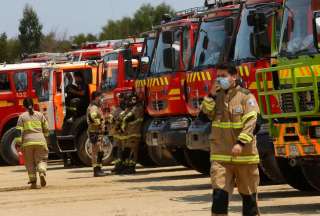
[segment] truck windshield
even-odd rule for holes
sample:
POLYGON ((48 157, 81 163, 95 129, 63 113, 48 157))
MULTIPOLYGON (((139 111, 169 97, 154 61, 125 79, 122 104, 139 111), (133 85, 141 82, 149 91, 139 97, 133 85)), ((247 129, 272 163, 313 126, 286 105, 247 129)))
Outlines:
POLYGON ((39 102, 44 102, 49 100, 49 89, 50 73, 50 69, 44 69, 43 68, 42 73, 33 73, 33 84, 38 98, 39 102))
POLYGON ((306 54, 311 54, 316 52, 316 48, 314 47, 314 43, 312 27, 312 17, 313 15, 311 6, 312 0, 296 1, 291 0, 287 0, 285 4, 284 11, 282 26, 281 30, 280 51, 280 55, 285 56, 301 55, 306 54))
POLYGON ((163 52, 166 49, 171 47, 175 49, 175 66, 174 71, 176 71, 180 70, 180 60, 181 40, 181 32, 177 29, 174 34, 174 41, 172 45, 170 44, 163 43, 162 38, 162 32, 160 33, 157 45, 156 45, 154 53, 154 56, 151 63, 151 72, 152 74, 156 74, 170 72, 173 70, 170 68, 165 67, 164 63, 163 52))
POLYGON ((236 38, 235 48, 234 59, 236 61, 240 61, 244 59, 255 59, 254 55, 251 51, 250 35, 254 33, 254 28, 253 26, 249 26, 247 22, 247 18, 250 12, 250 9, 246 8, 244 8, 242 12, 241 19, 241 23, 239 29, 239 31, 236 38))
POLYGON ((224 49, 226 40, 226 33, 224 27, 224 19, 217 19, 215 20, 202 22, 198 38, 196 45, 194 69, 196 70, 200 70, 213 65, 217 64, 218 61, 222 59, 224 49))
POLYGON ((146 39, 146 42, 144 51, 143 56, 145 57, 149 57, 151 59, 154 46, 155 42, 155 38, 151 37, 150 37, 146 39))

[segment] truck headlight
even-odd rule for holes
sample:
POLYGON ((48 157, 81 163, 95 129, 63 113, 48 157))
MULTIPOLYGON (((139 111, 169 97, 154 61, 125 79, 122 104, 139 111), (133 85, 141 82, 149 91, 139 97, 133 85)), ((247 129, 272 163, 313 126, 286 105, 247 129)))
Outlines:
POLYGON ((315 126, 314 133, 314 134, 316 138, 320 138, 320 128, 318 125, 316 128, 315 126))
POLYGON ((314 146, 312 145, 308 146, 303 146, 303 151, 304 149, 305 154, 314 154, 316 151, 314 146))
POLYGON ((186 119, 180 119, 182 120, 178 120, 170 123, 170 128, 173 129, 181 129, 188 128, 189 124, 188 120, 186 119))

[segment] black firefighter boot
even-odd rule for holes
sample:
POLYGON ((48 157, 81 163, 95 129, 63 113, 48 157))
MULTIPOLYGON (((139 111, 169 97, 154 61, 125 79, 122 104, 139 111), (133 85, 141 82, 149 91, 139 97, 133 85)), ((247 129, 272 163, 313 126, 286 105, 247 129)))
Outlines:
POLYGON ((132 174, 135 174, 136 173, 135 166, 136 168, 136 163, 132 160, 126 160, 125 163, 126 164, 123 174, 130 174, 128 175, 132 174))
POLYGON ((114 167, 111 172, 117 175, 119 175, 123 173, 124 165, 123 161, 121 159, 117 159, 119 160, 116 160, 114 164, 115 164, 114 167))
POLYGON ((105 154, 102 152, 98 152, 97 161, 98 165, 99 164, 101 165, 99 166, 94 167, 94 177, 103 177, 107 175, 108 174, 104 173, 102 169, 101 170, 103 155, 105 154))

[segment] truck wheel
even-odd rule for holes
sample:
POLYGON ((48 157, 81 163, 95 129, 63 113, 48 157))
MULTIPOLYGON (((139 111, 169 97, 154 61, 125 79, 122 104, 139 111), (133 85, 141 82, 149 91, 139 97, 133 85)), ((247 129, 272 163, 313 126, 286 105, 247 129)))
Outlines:
POLYGON ((184 153, 187 161, 191 166, 191 167, 200 173, 208 175, 209 173, 210 175, 210 169, 211 165, 210 160, 210 153, 206 151, 198 150, 193 150, 185 149, 184 153))
POLYGON ((159 147, 153 146, 148 146, 148 153, 150 157, 157 166, 172 166, 177 164, 172 155, 167 149, 159 147))
MULTIPOLYGON (((78 139, 78 144, 77 148, 78 150, 77 152, 78 156, 82 163, 86 166, 91 166, 91 155, 92 151, 91 149, 91 145, 89 141, 88 136, 86 132, 82 132, 84 133, 81 133, 78 139)), ((104 152, 103 165, 109 165, 112 161, 113 160, 112 153, 113 146, 112 145, 110 142, 105 142, 103 149, 104 152)))
POLYGON ((15 136, 15 128, 12 128, 7 131, 6 131, 2 137, 0 147, 0 152, 3 159, 7 164, 12 166, 17 165, 19 165, 19 161, 18 154, 16 148, 16 144, 14 140, 15 136))
POLYGON ((292 187, 298 190, 303 191, 315 191, 315 188, 314 188, 310 185, 305 177, 301 168, 299 165, 293 166, 292 167, 289 163, 289 159, 283 158, 277 158, 277 161, 280 169, 287 183, 288 184, 292 187))
POLYGON ((304 175, 309 184, 318 191, 320 191, 320 165, 319 160, 313 158, 310 160, 305 160, 301 161, 300 165, 302 169, 304 175))
POLYGON ((179 164, 188 168, 191 168, 191 166, 188 162, 184 154, 184 149, 175 149, 171 151, 172 154, 174 158, 178 163, 179 164))
POLYGON ((285 180, 277 163, 276 159, 274 155, 265 155, 261 158, 260 167, 262 172, 273 182, 278 184, 281 183, 285 183, 285 180))
POLYGON ((156 166, 156 164, 152 159, 148 151, 148 148, 146 144, 144 143, 140 143, 139 153, 138 158, 138 163, 145 167, 152 167, 156 166))

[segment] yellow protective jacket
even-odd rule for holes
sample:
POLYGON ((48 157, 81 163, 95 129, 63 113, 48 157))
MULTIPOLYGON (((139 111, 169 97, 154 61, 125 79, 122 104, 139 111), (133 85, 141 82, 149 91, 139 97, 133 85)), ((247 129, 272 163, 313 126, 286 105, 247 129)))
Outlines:
POLYGON ((202 103, 201 108, 204 113, 212 120, 212 125, 213 141, 211 145, 211 161, 241 164, 255 164, 259 163, 259 157, 256 145, 256 138, 253 133, 256 126, 257 116, 260 111, 255 98, 248 90, 238 86, 235 88, 230 89, 227 91, 219 91, 216 96, 215 100, 211 98, 206 97, 202 103), (232 147, 239 142, 244 147, 241 155, 236 157, 232 156, 232 147))
POLYGON ((16 135, 17 133, 15 140, 17 144, 17 145, 22 146, 22 148, 29 146, 39 145, 47 148, 47 143, 45 138, 49 136, 48 123, 45 117, 42 113, 36 111, 35 110, 33 115, 30 115, 29 112, 25 112, 20 115, 17 123, 16 130, 16 135))
POLYGON ((92 103, 91 103, 88 108, 87 111, 87 119, 88 129, 88 133, 92 133, 103 134, 105 130, 105 126, 104 117, 102 111, 96 104, 92 103))

